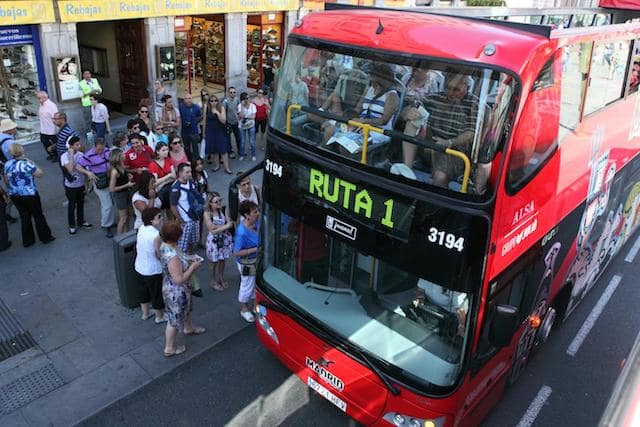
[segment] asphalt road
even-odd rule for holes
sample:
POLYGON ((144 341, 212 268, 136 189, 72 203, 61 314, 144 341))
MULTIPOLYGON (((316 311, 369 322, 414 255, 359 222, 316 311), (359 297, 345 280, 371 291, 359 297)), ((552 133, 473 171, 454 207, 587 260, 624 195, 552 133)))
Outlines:
POLYGON ((314 394, 263 347, 259 343, 253 326, 249 326, 202 355, 111 406, 82 424, 86 426, 150 426, 154 425, 191 426, 301 426, 344 426, 355 425, 352 421, 324 399, 314 394))
MULTIPOLYGON (((624 260, 636 239, 631 239, 568 320, 553 332, 548 342, 535 356, 518 381, 510 389, 484 422, 483 426, 597 426, 621 367, 621 363, 630 350, 640 327, 640 311, 636 307, 638 299, 637 285, 640 274, 640 254, 632 264, 624 260), (567 349, 600 300, 615 276, 620 276, 620 282, 574 356, 567 355, 567 349)), ((233 426, 327 426, 355 425, 330 404, 313 393, 259 344, 253 327, 248 327, 199 357, 108 408, 84 423, 93 426, 190 425, 233 426)))

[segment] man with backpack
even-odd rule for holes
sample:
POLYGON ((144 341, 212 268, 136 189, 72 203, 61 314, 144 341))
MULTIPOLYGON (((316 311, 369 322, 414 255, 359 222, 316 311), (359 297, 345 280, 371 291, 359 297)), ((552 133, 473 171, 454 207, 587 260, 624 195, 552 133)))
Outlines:
MULTIPOLYGON (((205 202, 203 196, 199 193, 193 180, 191 168, 188 163, 179 163, 177 170, 177 180, 171 185, 170 200, 170 207, 171 211, 178 221, 180 221, 183 227, 183 233, 177 244, 181 251, 188 255, 192 255, 196 246, 200 239, 200 221, 203 215, 205 202)), ((192 283, 193 287, 192 295, 202 297, 202 291, 197 284, 192 283)))

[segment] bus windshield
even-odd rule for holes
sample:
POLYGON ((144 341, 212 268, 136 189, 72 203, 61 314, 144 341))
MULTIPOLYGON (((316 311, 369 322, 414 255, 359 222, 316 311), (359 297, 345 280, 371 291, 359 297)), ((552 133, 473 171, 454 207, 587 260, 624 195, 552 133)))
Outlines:
POLYGON ((373 167, 405 183, 436 186, 453 191, 488 197, 492 193, 494 163, 498 163, 496 155, 504 143, 515 86, 514 77, 491 69, 404 58, 384 61, 346 53, 344 46, 337 52, 296 45, 294 40, 290 45, 279 76, 271 116, 271 127, 294 137, 301 142, 319 148, 321 153, 331 152, 344 159, 373 167))
POLYGON ((430 385, 449 388, 459 379, 465 345, 469 339, 469 313, 471 301, 470 294, 451 290, 362 252, 353 246, 282 212, 267 203, 263 219, 263 267, 261 284, 280 295, 284 301, 312 317, 325 328, 356 347, 430 385))

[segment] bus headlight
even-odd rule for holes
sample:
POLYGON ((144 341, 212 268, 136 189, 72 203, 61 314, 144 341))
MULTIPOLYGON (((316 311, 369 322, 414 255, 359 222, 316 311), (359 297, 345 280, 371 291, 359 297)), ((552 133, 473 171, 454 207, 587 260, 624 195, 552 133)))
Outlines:
POLYGON ((279 340, 277 335, 274 330, 271 326, 266 318, 267 313, 267 309, 262 305, 258 305, 256 308, 256 312, 255 314, 257 319, 260 326, 267 334, 270 337, 275 341, 275 343, 279 345, 279 340))
POLYGON ((445 417, 440 417, 436 419, 424 419, 413 417, 398 413, 391 412, 387 414, 382 418, 391 424, 400 427, 443 427, 445 423, 445 417))

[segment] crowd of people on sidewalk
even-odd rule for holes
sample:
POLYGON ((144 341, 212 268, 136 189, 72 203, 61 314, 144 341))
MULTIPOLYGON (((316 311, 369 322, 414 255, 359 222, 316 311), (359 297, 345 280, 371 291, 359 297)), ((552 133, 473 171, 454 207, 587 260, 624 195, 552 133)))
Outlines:
MULTIPOLYGON (((177 106, 160 81, 156 81, 153 96, 140 101, 137 115, 128 121, 126 132, 112 133, 108 108, 99 97, 103 93, 98 81, 86 70, 81 81, 83 116, 86 128, 78 133, 68 122, 66 114, 41 91, 37 95, 40 105, 41 141, 49 160, 58 164, 66 200, 68 233, 75 236, 80 229, 94 228, 84 213, 85 197, 94 192, 100 204, 100 226, 108 239, 135 229, 137 234, 135 269, 139 277, 139 299, 143 320, 154 317, 156 323, 167 322, 164 355, 168 357, 185 352, 185 346, 175 344, 178 333, 188 335, 205 333, 204 327, 192 325, 192 296, 202 297, 202 289, 195 273, 205 260, 196 251, 203 250, 209 269, 209 288, 222 293, 231 286, 225 278, 225 262, 234 256, 241 277, 238 296, 241 317, 250 323, 254 321, 249 305, 255 290, 255 265, 259 243, 259 216, 260 194, 247 175, 239 184, 239 218, 230 218, 219 192, 209 187, 210 174, 223 167, 227 174, 233 174, 228 158, 244 160, 248 141, 252 160, 256 161, 256 134, 262 134, 263 148, 266 141, 266 126, 270 105, 263 89, 250 103, 248 93, 239 93, 231 86, 225 98, 219 100, 204 88, 200 94, 201 105, 195 103, 191 94, 184 94, 183 101, 177 106), (233 150, 232 135, 237 149, 233 150)), ((26 157, 24 147, 14 140, 18 125, 9 118, 0 122, 0 171, 4 188, 0 185, 0 252, 10 248, 7 222, 18 221, 9 214, 14 205, 19 214, 23 247, 30 247, 36 243, 36 235, 44 245, 55 240, 44 213, 36 181, 45 173, 35 162, 26 157)))

